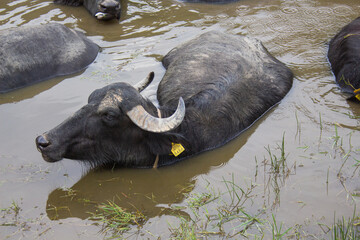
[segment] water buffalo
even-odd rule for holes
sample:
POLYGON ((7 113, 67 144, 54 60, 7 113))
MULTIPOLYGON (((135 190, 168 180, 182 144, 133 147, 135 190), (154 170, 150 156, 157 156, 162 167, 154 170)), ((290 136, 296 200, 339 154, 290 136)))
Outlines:
POLYGON ((54 3, 66 5, 71 6, 79 6, 83 5, 90 12, 92 16, 94 16, 99 20, 104 20, 119 19, 121 14, 121 5, 119 0, 54 0, 54 3))
MULTIPOLYGON (((146 167, 167 165, 201 152, 223 145, 238 135, 283 98, 292 86, 293 74, 285 65, 270 55, 260 41, 245 36, 230 35, 215 31, 211 31, 171 50, 163 59, 163 65, 167 70, 159 85, 157 92, 159 108, 139 94, 147 85, 142 82, 134 87, 124 82, 114 83, 94 91, 88 98, 88 104, 58 126, 44 134, 36 138, 36 144, 44 159, 49 162, 55 162, 65 158, 85 160, 94 166, 114 164, 127 167, 146 167)), ((153 77, 152 73, 148 77, 149 83, 153 77)))
POLYGON ((54 23, 31 26, 25 26, 2 30, 0 32, 0 46, 1 44, 0 57, 1 61, 0 68, 0 93, 5 93, 15 89, 23 87, 58 76, 70 74, 80 71, 93 62, 97 55, 99 50, 98 46, 88 39, 81 33, 70 29, 60 24, 54 23))
POLYGON ((359 17, 341 29, 341 31, 335 35, 335 37, 329 42, 328 58, 330 62, 332 70, 336 78, 336 81, 344 92, 349 92, 352 96, 348 99, 358 99, 360 102, 360 17, 359 17))

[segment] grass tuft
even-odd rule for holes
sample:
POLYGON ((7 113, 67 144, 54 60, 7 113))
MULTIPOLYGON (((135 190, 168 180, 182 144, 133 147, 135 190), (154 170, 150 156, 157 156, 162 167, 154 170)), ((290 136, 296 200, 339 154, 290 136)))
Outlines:
POLYGON ((113 201, 108 201, 109 203, 98 206, 98 210, 97 213, 92 213, 93 216, 89 219, 101 222, 103 225, 102 232, 106 233, 110 232, 114 236, 125 232, 131 229, 131 226, 134 225, 141 226, 147 218, 139 211, 133 212, 129 212, 119 206, 113 201))
POLYGON ((287 168, 286 161, 287 155, 286 157, 285 150, 285 134, 284 132, 282 139, 282 141, 281 146, 278 146, 280 150, 280 156, 275 156, 277 155, 273 154, 269 146, 266 149, 269 155, 270 161, 270 169, 271 173, 277 174, 281 174, 285 175, 288 171, 289 169, 287 168))
POLYGON ((331 239, 336 240, 355 240, 360 239, 360 216, 355 216, 355 211, 354 209, 354 214, 352 218, 350 218, 347 220, 343 217, 335 223, 331 229, 331 239))
POLYGON ((271 223, 272 235, 272 239, 275 240, 275 239, 278 240, 282 239, 292 228, 289 228, 283 232, 282 231, 283 225, 281 222, 279 226, 275 218, 273 214, 272 213, 272 218, 273 222, 271 223))

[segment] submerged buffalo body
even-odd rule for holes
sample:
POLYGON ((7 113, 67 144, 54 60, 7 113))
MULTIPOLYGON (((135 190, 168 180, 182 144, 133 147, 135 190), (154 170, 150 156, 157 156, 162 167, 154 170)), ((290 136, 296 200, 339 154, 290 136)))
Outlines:
POLYGON ((70 29, 60 24, 54 23, 49 24, 32 26, 24 26, 0 31, 0 57, 1 61, 0 68, 0 93, 4 93, 19 88, 23 87, 58 76, 70 74, 80 71, 94 61, 99 51, 99 47, 88 39, 81 33, 70 29))
POLYGON ((120 0, 54 0, 54 3, 72 6, 79 6, 83 5, 91 14, 91 15, 95 17, 99 20, 104 20, 119 19, 121 14, 121 7, 120 0))
POLYGON ((331 65, 332 70, 336 78, 336 81, 344 92, 347 92, 353 95, 352 99, 356 97, 360 101, 360 17, 359 17, 347 25, 330 41, 328 53, 328 58, 331 65))
MULTIPOLYGON (((163 64, 167 70, 158 87, 157 95, 160 107, 158 108, 150 101, 143 98, 139 92, 147 86, 141 82, 135 88, 126 83, 115 83, 94 91, 89 97, 87 104, 59 126, 36 138, 37 147, 46 161, 53 162, 66 158, 86 160, 95 166, 113 164, 130 167, 151 167, 157 160, 159 166, 170 164, 195 154, 221 146, 238 135, 284 97, 292 86, 293 74, 285 65, 270 55, 259 41, 248 37, 229 35, 218 32, 208 32, 170 51, 163 59, 163 64)), ((153 73, 148 78, 152 79, 153 73)))

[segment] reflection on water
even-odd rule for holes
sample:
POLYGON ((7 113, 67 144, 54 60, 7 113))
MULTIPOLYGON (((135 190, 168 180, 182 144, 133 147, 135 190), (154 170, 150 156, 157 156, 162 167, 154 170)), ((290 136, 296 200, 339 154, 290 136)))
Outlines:
POLYGON ((196 180, 191 180, 193 176, 178 178, 174 178, 171 171, 157 171, 139 170, 135 172, 132 170, 119 170, 110 174, 107 172, 93 172, 89 173, 73 186, 69 189, 55 189, 49 196, 47 203, 47 214, 49 218, 55 220, 64 218, 75 217, 85 219, 91 216, 91 213, 95 213, 99 204, 113 201, 122 208, 132 212, 140 211, 148 219, 170 213, 179 215, 183 215, 186 213, 172 211, 170 207, 171 204, 181 203, 185 199, 185 194, 191 192, 194 188, 196 180))
POLYGON ((67 78, 71 78, 82 73, 79 73, 75 74, 69 75, 65 77, 58 77, 42 82, 29 86, 25 88, 18 89, 9 93, 0 94, 0 104, 16 102, 31 98, 44 91, 48 90, 63 80, 67 78))
MULTIPOLYGON (((358 202, 359 174, 357 162, 360 158, 359 105, 347 102, 335 82, 326 57, 328 41, 345 25, 360 14, 359 0, 243 0, 225 5, 191 4, 173 0, 122 0, 123 12, 120 21, 100 22, 90 16, 86 9, 52 4, 51 0, 18 1, 0 0, 0 29, 25 25, 58 22, 84 33, 102 48, 102 52, 94 63, 81 73, 67 78, 56 79, 26 88, 0 97, 0 209, 6 208, 16 201, 21 206, 19 225, 8 227, 0 226, 0 238, 13 237, 59 239, 94 239, 99 230, 84 220, 97 205, 112 199, 125 208, 139 208, 150 218, 148 228, 149 232, 168 235, 168 222, 172 222, 169 211, 172 205, 185 205, 187 193, 201 191, 209 184, 216 189, 223 189, 222 180, 232 175, 239 186, 255 185, 255 191, 247 210, 254 214, 260 209, 265 209, 288 227, 298 224, 304 227, 308 235, 325 236, 316 223, 320 222, 329 226, 333 223, 335 210, 337 216, 351 217, 358 202), (124 81, 134 84, 151 71, 155 71, 155 82, 159 82, 164 72, 160 60, 172 48, 208 30, 219 30, 234 34, 248 35, 260 39, 271 54, 286 64, 295 74, 295 80, 292 90, 282 102, 256 124, 238 138, 222 148, 165 168, 153 170, 120 169, 113 171, 93 171, 81 176, 86 169, 76 162, 67 160, 54 164, 45 163, 35 148, 34 140, 36 136, 55 126, 86 103, 88 95, 95 89, 117 81, 124 81), (268 145, 273 155, 280 158, 279 147, 284 133, 286 161, 291 172, 284 178, 276 178, 269 165, 268 145), (21 231, 24 221, 32 231, 21 231), (23 219, 37 219, 31 223, 23 219)), ((179 209, 175 214, 186 215, 191 212, 179 209)), ((10 222, 12 214, 3 216, 10 222)), ((150 88, 155 92, 156 84, 150 88)))
POLYGON ((184 201, 186 194, 190 193, 195 187, 198 176, 209 174, 213 168, 219 167, 227 163, 241 147, 246 143, 247 139, 256 128, 257 122, 252 128, 243 133, 243 138, 236 139, 220 149, 224 150, 220 151, 215 150, 174 165, 153 170, 145 169, 127 169, 101 170, 93 170, 88 173, 70 188, 66 189, 59 188, 54 190, 49 196, 47 203, 47 213, 50 219, 59 219, 73 217, 85 219, 95 213, 99 204, 114 201, 121 207, 130 211, 139 211, 145 215, 148 219, 158 216, 164 215, 186 215, 188 214, 177 209, 176 211, 171 208, 171 204, 178 204, 184 201))

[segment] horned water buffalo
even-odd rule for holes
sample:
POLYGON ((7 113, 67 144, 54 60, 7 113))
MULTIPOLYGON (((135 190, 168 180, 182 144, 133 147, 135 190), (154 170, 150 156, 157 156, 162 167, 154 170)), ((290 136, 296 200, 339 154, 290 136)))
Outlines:
POLYGON ((360 17, 359 17, 341 29, 341 31, 335 35, 333 39, 329 42, 328 58, 337 83, 343 91, 351 94, 351 97, 348 99, 356 100, 356 99, 360 101, 360 17))
POLYGON ((25 26, 2 30, 0 32, 0 93, 4 93, 42 81, 59 76, 75 73, 83 69, 94 61, 100 48, 83 34, 70 29, 58 23, 52 23, 43 25, 25 26))
POLYGON ((91 15, 95 17, 99 20, 103 20, 120 19, 121 11, 121 5, 119 0, 54 0, 54 3, 59 4, 61 4, 71 6, 81 6, 83 5, 91 14, 91 15))
POLYGON ((44 159, 49 162, 55 162, 65 158, 84 160, 94 166, 115 165, 129 167, 147 167, 168 165, 198 153, 218 147, 233 139, 276 104, 283 99, 292 86, 293 74, 285 65, 270 55, 260 41, 247 37, 211 31, 173 49, 162 59, 166 72, 158 87, 157 94, 159 108, 139 94, 153 78, 153 72, 149 75, 148 79, 134 87, 124 82, 114 83, 94 91, 89 97, 87 104, 58 126, 36 138, 36 144, 44 159))

